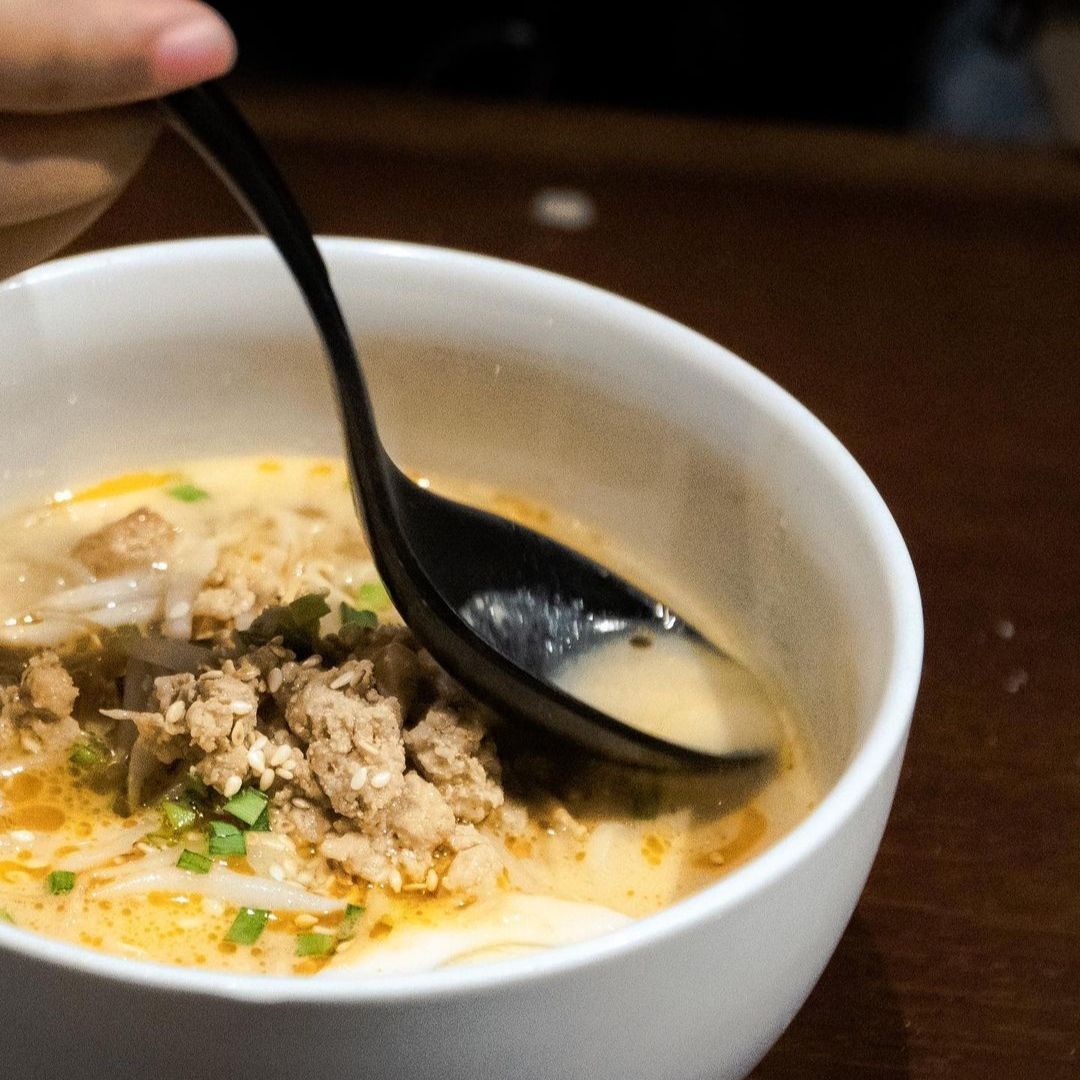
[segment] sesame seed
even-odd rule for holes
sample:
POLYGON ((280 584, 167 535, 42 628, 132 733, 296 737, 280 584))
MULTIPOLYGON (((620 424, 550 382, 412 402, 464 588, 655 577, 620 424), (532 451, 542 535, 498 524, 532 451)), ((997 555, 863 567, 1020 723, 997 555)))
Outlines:
POLYGON ((176 700, 170 704, 165 713, 165 720, 167 724, 172 725, 179 723, 183 718, 186 712, 186 706, 183 700, 176 700))
POLYGON ((308 913, 301 913, 295 917, 294 921, 296 926, 301 929, 306 929, 315 926, 318 922, 318 918, 308 913))
POLYGON ((434 868, 428 870, 425 880, 425 886, 428 892, 435 892, 439 883, 439 878, 437 873, 434 868))
POLYGON ((366 767, 361 766, 354 770, 351 777, 350 784, 351 790, 358 791, 367 783, 368 771, 366 767))
POLYGON ((242 785, 242 778, 238 775, 232 775, 226 781, 223 788, 223 793, 226 798, 231 798, 238 793, 242 785))
POLYGON ((260 776, 259 785, 260 790, 264 792, 270 788, 276 779, 276 774, 273 768, 266 768, 260 776))
POLYGON ((144 854, 149 854, 153 853, 154 849, 152 845, 142 841, 134 843, 134 848, 144 854))
POLYGON ((391 870, 389 882, 391 888, 395 893, 399 893, 402 889, 403 883, 402 875, 398 869, 395 868, 391 870))
POLYGON ((315 654, 304 660, 300 665, 301 669, 310 669, 319 666, 323 660, 319 655, 315 654))
POLYGON ((268 744, 268 739, 265 734, 259 733, 255 738, 252 743, 251 749, 256 750, 264 750, 268 744))
POLYGON ((120 709, 99 709, 101 715, 109 719, 118 720, 128 719, 131 715, 128 710, 120 709))
POLYGON ((293 806, 299 809, 310 809, 312 805, 308 799, 300 796, 295 796, 291 801, 293 806))
POLYGON ((212 669, 205 672, 200 678, 206 681, 210 681, 219 679, 223 677, 224 672, 216 669, 212 669))
POLYGON ((247 702, 239 700, 235 700, 230 703, 230 708, 234 716, 245 716, 252 712, 252 706, 247 702))
POLYGON ((291 756, 291 748, 288 744, 283 744, 276 748, 269 760, 269 765, 276 768, 284 764, 291 756))
POLYGON ((283 882, 285 879, 285 872, 283 867, 276 863, 270 866, 268 872, 271 878, 279 882, 283 882))
POLYGON ((247 755, 247 761, 250 768, 257 773, 262 773, 266 768, 266 761, 264 752, 260 749, 251 748, 247 755))
POLYGON ((281 688, 283 680, 283 675, 280 667, 275 667, 268 673, 267 680, 267 686, 270 693, 275 693, 281 688))
POLYGON ((344 671, 334 678, 329 684, 329 689, 334 690, 338 690, 343 688, 351 683, 353 675, 352 671, 344 671))
POLYGON ((373 788, 378 789, 384 788, 390 783, 391 775, 389 771, 385 770, 381 770, 371 777, 370 783, 373 788))
POLYGON ((277 770, 277 774, 282 780, 290 781, 294 779, 294 772, 290 769, 283 767, 277 770))

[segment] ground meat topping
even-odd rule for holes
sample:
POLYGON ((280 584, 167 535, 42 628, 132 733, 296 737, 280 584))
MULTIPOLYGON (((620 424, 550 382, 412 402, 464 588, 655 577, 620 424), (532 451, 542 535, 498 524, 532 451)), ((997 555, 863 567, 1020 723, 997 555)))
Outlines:
POLYGON ((153 563, 166 560, 175 541, 175 530, 171 524, 154 511, 143 507, 81 539, 71 553, 98 577, 108 577, 138 569, 149 569, 153 563))
POLYGON ((420 772, 438 788, 458 819, 475 823, 482 821, 503 802, 503 791, 498 782, 499 768, 493 744, 486 736, 486 730, 476 717, 453 708, 443 701, 429 708, 419 723, 404 735, 404 743, 420 772))
POLYGON ((219 647, 214 669, 156 677, 146 711, 109 710, 110 716, 133 720, 142 746, 165 766, 184 761, 191 773, 228 799, 247 783, 265 792, 270 800, 270 828, 316 848, 323 858, 371 884, 435 891, 441 879, 444 889, 474 896, 491 886, 501 866, 492 845, 473 827, 503 803, 499 764, 478 707, 429 658, 421 659, 407 629, 382 625, 320 640, 318 649, 338 662, 328 664, 319 652, 300 662, 278 637, 244 651, 219 647), (403 727, 408 705, 423 711, 411 730, 403 727))
POLYGON ((45 652, 28 660, 21 678, 21 689, 29 699, 33 708, 52 715, 56 720, 71 716, 78 693, 75 683, 54 652, 45 652))

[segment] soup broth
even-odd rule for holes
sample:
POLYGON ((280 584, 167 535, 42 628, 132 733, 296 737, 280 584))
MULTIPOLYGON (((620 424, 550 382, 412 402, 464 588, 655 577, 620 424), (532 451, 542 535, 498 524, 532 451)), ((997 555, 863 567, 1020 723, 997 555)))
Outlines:
MULTIPOLYGON (((312 975, 338 968, 373 974, 481 961, 588 937, 652 913, 715 881, 778 839, 811 809, 819 793, 791 710, 781 709, 781 753, 706 776, 660 776, 598 763, 504 722, 468 697, 411 638, 382 589, 358 524, 343 463, 305 458, 228 458, 129 473, 79 490, 64 490, 0 522, 0 917, 20 927, 119 955, 237 972, 312 975)), ((611 566, 619 555, 584 525, 505 493, 425 478, 446 494, 522 520, 611 566)), ((688 671, 684 657, 659 657, 657 693, 647 706, 658 731, 676 713, 706 724, 725 681, 688 671)), ((576 691, 603 701, 617 694, 618 672, 600 656, 574 675, 576 691)))

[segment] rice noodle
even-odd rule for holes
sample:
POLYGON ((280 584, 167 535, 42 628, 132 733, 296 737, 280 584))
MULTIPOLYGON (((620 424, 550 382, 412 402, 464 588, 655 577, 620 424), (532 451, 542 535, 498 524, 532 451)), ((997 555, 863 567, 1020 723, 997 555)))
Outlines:
POLYGON ((85 848, 76 853, 63 856, 63 868, 75 872, 88 870, 110 862, 117 857, 129 853, 135 844, 157 828, 157 822, 144 819, 132 826, 96 834, 85 848))
POLYGON ((117 603, 111 607, 103 607, 86 613, 84 617, 90 622, 103 627, 113 627, 132 624, 144 624, 160 616, 163 604, 160 596, 137 600, 127 603, 117 603))
POLYGON ((167 637, 186 641, 192 634, 192 612, 195 600, 204 583, 217 564, 219 551, 218 544, 209 538, 190 542, 173 555, 170 565, 170 571, 164 603, 164 620, 161 632, 167 637))
POLYGON ((571 943, 611 931, 631 921, 630 917, 602 905, 564 900, 548 896, 512 893, 502 894, 455 913, 455 918, 438 925, 407 924, 396 926, 394 934, 377 942, 364 942, 364 948, 354 953, 347 948, 338 952, 323 971, 327 973, 345 971, 368 975, 425 971, 462 964, 479 963, 571 943))
POLYGON ((61 615, 48 615, 44 618, 32 623, 19 622, 14 625, 0 625, 0 644, 12 647, 25 648, 35 648, 54 647, 86 633, 87 627, 85 622, 61 615))
POLYGON ((165 578, 159 573, 147 574, 129 574, 100 580, 96 582, 59 591, 41 600, 38 606, 45 610, 81 613, 110 605, 118 606, 133 599, 160 595, 165 589, 165 578))
POLYGON ((275 911, 293 911, 327 915, 344 910, 346 901, 318 895, 292 883, 238 873, 216 864, 208 874, 193 874, 174 865, 181 849, 171 848, 160 853, 161 859, 149 856, 124 868, 125 872, 114 874, 103 884, 92 889, 95 898, 145 894, 151 892, 202 896, 215 898, 234 906, 258 908, 275 911), (173 865, 161 865, 165 858, 173 865))

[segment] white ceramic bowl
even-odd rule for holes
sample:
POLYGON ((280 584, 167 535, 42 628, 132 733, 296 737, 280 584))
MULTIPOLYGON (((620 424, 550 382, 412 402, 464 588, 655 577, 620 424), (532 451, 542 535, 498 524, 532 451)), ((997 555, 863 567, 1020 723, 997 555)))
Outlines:
MULTIPOLYGON (((787 838, 712 887, 662 912, 595 940, 504 963, 373 980, 236 977, 125 960, 0 926, 0 1071, 6 1076, 217 1077, 456 1077, 733 1078, 745 1076, 790 1022, 824 967, 853 909, 876 851, 893 796, 920 673, 923 628, 917 585, 905 545, 876 490, 836 439, 790 395, 721 347, 649 310, 580 283, 508 263, 432 248, 331 238, 322 244, 347 311, 370 361, 376 401, 392 452, 404 463, 446 474, 472 476, 546 499, 618 536, 703 619, 726 609, 731 630, 790 686, 808 718, 827 794, 787 838)), ((1 496, 5 504, 133 465, 229 451, 337 452, 338 439, 325 373, 305 311, 273 250, 259 239, 226 239, 107 251, 46 265, 0 287, 1 496)))

